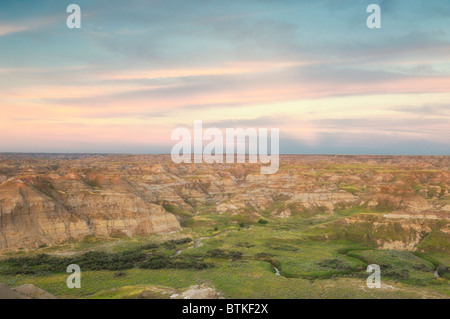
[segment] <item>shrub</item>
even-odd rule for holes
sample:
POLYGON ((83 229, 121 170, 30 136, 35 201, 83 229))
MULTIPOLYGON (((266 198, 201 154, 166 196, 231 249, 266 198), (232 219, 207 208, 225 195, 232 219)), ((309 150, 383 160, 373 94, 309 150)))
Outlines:
POLYGON ((237 260, 242 259, 243 253, 238 251, 232 251, 228 252, 228 253, 232 260, 237 260))
POLYGON ((257 258, 264 258, 268 257, 272 257, 276 256, 270 253, 262 252, 260 253, 258 253, 254 256, 257 258))
POLYGON ((116 272, 115 272, 113 276, 115 277, 113 278, 119 278, 126 277, 127 273, 124 271, 118 271, 116 272))
POLYGON ((220 258, 226 258, 228 257, 226 251, 222 249, 213 249, 208 252, 211 257, 220 258))
POLYGON ((243 253, 238 251, 229 251, 221 249, 213 249, 208 252, 211 257, 218 258, 230 258, 233 260, 237 260, 242 259, 243 253))
POLYGON ((161 269, 168 268, 169 264, 169 262, 168 258, 165 258, 161 256, 159 256, 155 258, 152 258, 144 262, 140 265, 140 268, 149 269, 161 269))
POLYGON ((426 272, 429 272, 430 270, 430 268, 424 264, 416 264, 411 267, 415 270, 426 272))
POLYGON ((159 245, 155 243, 147 243, 149 244, 142 245, 140 248, 140 249, 145 250, 154 250, 159 248, 159 245))
POLYGON ((348 272, 352 270, 352 267, 351 267, 343 262, 343 261, 336 259, 326 259, 316 263, 320 266, 326 268, 330 268, 335 269, 339 271, 346 272, 348 272))
POLYGON ((450 277, 449 274, 450 276, 450 267, 446 266, 442 266, 442 265, 438 267, 437 268, 437 272, 440 277, 450 277))
POLYGON ((187 237, 185 238, 184 238, 172 240, 165 242, 162 244, 165 248, 170 249, 174 249, 179 245, 180 245, 191 242, 192 240, 192 239, 187 237))
POLYGON ((199 270, 214 266, 212 264, 199 261, 194 258, 186 259, 182 259, 184 258, 173 260, 164 256, 156 256, 144 262, 140 266, 140 268, 147 269, 167 269, 171 268, 178 269, 195 269, 199 270))
POLYGON ((381 273, 387 277, 390 277, 397 280, 401 280, 408 279, 409 277, 409 270, 405 269, 399 269, 395 270, 388 270, 381 273))

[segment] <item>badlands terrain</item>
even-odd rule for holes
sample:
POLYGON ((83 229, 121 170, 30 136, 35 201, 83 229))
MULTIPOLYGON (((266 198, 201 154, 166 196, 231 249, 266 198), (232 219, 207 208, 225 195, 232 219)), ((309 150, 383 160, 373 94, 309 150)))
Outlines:
POLYGON ((39 291, 39 295, 61 298, 450 298, 450 156, 351 156, 281 155, 278 174, 261 176, 259 164, 174 164, 168 155, 0 154, 0 281, 11 294, 21 291, 39 291), (66 287, 66 266, 77 263, 82 269, 82 285, 79 290, 66 287), (381 269, 381 288, 369 289, 366 284, 368 264, 378 264, 381 269))

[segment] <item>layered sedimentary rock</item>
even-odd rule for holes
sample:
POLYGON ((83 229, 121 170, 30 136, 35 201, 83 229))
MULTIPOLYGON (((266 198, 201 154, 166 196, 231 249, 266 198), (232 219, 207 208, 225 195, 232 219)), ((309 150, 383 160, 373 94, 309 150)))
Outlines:
POLYGON ((45 180, 45 184, 40 184, 33 179, 27 183, 19 179, 14 179, 0 184, 0 249, 27 248, 37 247, 43 245, 50 245, 72 239, 80 239, 86 236, 141 235, 174 231, 181 228, 175 216, 165 211, 163 207, 149 202, 125 188, 119 189, 112 188, 108 189, 92 189, 87 185, 75 180, 56 181, 51 179, 45 180), (53 184, 60 186, 57 191, 53 184))
POLYGON ((400 219, 446 219, 444 212, 450 211, 450 156, 427 157, 411 156, 281 156, 279 172, 272 175, 261 175, 259 164, 242 163, 238 164, 174 164, 169 155, 54 155, 0 154, 0 249, 26 248, 52 244, 89 235, 108 236, 119 234, 130 235, 168 232, 180 229, 179 220, 199 213, 241 215, 249 216, 256 220, 262 217, 289 218, 296 215, 314 216, 353 208, 364 209, 388 214, 397 211, 403 212, 385 216, 386 223, 393 223, 400 219))
POLYGON ((334 209, 336 204, 343 203, 350 203, 355 202, 356 199, 354 195, 344 191, 332 192, 325 190, 319 190, 319 191, 307 193, 297 193, 293 195, 290 201, 302 203, 304 207, 309 208, 316 206, 321 207, 325 207, 330 210, 334 209))

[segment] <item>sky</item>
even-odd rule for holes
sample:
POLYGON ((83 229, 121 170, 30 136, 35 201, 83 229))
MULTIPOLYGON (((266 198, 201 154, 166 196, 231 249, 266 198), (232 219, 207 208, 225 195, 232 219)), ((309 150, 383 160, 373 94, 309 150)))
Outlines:
POLYGON ((171 132, 178 127, 193 129, 193 120, 203 120, 203 127, 234 128, 280 128, 280 154, 379 154, 402 155, 450 155, 450 1, 446 0, 250 0, 130 1, 32 0, 15 1, 1 0, 0 8, 0 152, 169 153, 175 142, 170 140, 171 132), (66 7, 73 2, 81 7, 81 29, 68 29, 66 7), (368 4, 379 4, 381 8, 381 29, 369 29, 366 24, 368 4))

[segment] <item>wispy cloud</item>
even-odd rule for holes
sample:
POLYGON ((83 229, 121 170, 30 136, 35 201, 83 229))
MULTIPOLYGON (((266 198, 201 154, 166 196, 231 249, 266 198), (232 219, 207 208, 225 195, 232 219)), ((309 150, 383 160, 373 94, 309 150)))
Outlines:
POLYGON ((0 151, 16 150, 81 151, 129 151, 170 150, 170 131, 180 125, 191 126, 194 119, 201 119, 209 126, 280 127, 284 152, 357 153, 421 152, 433 154, 449 150, 450 50, 450 6, 443 1, 409 0, 319 1, 203 1, 95 1, 79 0, 82 11, 82 27, 79 31, 66 28, 65 3, 43 0, 39 2, 27 1, 1 1, 0 10, 0 135, 14 137, 0 140, 0 151), (366 5, 377 2, 382 6, 383 21, 381 30, 369 30, 365 25, 366 5))
POLYGON ((26 30, 27 30, 27 27, 22 25, 4 24, 0 23, 0 36, 8 35, 9 34, 19 32, 26 30))

